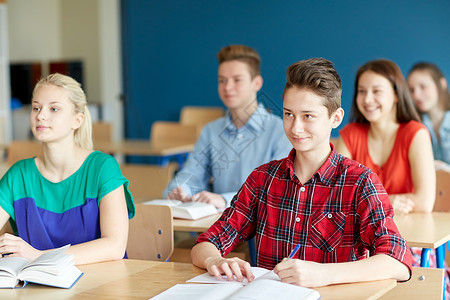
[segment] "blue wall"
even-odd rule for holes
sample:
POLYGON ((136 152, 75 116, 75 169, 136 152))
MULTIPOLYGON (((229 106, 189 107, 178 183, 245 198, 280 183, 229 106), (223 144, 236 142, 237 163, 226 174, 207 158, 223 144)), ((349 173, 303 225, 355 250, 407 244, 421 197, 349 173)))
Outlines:
POLYGON ((259 98, 281 116, 281 96, 285 81, 285 70, 292 62, 311 57, 324 57, 334 62, 343 82, 342 104, 346 113, 345 124, 350 112, 354 76, 358 67, 367 61, 378 58, 387 58, 395 61, 406 75, 412 64, 420 60, 427 60, 437 63, 450 80, 450 1, 444 0, 437 1, 409 0, 390 1, 383 0, 367 2, 359 1, 245 1, 122 0, 122 13, 126 134, 130 138, 148 138, 152 122, 159 120, 178 120, 181 107, 185 105, 222 105, 217 93, 217 63, 216 54, 220 48, 229 44, 245 44, 256 49, 262 57, 262 74, 265 82, 259 98))

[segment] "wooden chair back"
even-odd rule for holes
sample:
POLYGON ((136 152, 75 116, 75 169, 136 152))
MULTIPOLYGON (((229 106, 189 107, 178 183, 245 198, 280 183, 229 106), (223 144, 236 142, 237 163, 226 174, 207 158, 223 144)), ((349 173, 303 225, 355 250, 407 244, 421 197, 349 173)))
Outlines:
POLYGON ((151 142, 157 144, 178 143, 182 144, 183 143, 189 144, 190 143, 195 143, 197 139, 197 125, 188 125, 175 122, 159 121, 155 121, 151 128, 151 133, 150 138, 151 142))
POLYGON ((402 283, 397 283, 397 286, 379 299, 385 300, 394 299, 392 300, 405 299, 411 300, 418 299, 442 299, 443 295, 444 273, 444 269, 434 268, 429 268, 413 267, 412 277, 409 281, 402 283))
POLYGON ((122 174, 131 182, 129 187, 135 201, 136 202, 141 202, 148 200, 162 198, 162 194, 165 188, 173 177, 175 171, 177 167, 177 163, 169 163, 169 165, 165 167, 152 165, 136 164, 122 164, 121 166, 122 174))
POLYGON ((450 171, 445 169, 441 169, 436 171, 436 197, 434 206, 433 211, 450 212, 450 171))
POLYGON ((106 122, 94 122, 92 125, 92 133, 94 146, 96 142, 111 142, 113 133, 113 131, 112 133, 113 127, 112 123, 106 122))
MULTIPOLYGON (((446 169, 437 169, 436 172, 436 196, 433 211, 444 212, 450 212, 450 170, 446 169)), ((446 251, 445 258, 447 264, 450 264, 450 255, 449 246, 445 246, 446 251)))
POLYGON ((16 162, 23 159, 30 158, 35 156, 42 155, 42 144, 35 141, 27 140, 14 140, 9 144, 7 151, 7 164, 10 166, 16 162))
POLYGON ((166 261, 171 255, 173 251, 174 245, 172 216, 172 212, 170 206, 154 205, 147 205, 136 203, 136 213, 134 218, 129 221, 129 231, 127 249, 128 258, 135 259, 158 261, 166 261))
POLYGON ((219 118, 224 116, 224 109, 221 107, 213 107, 191 106, 184 106, 181 111, 180 118, 180 123, 188 125, 198 125, 198 137, 201 131, 201 130, 206 124, 219 118))

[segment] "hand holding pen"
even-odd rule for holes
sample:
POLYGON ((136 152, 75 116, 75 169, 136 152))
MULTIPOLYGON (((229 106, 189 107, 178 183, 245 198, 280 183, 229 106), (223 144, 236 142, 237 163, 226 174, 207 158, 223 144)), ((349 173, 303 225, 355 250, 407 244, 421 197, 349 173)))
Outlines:
POLYGON ((323 264, 318 263, 310 261, 299 259, 294 259, 294 257, 300 248, 300 244, 298 244, 293 248, 288 257, 284 258, 281 262, 276 265, 273 271, 280 278, 282 282, 294 284, 307 287, 319 286, 322 285, 323 280, 325 277, 323 271, 324 271, 323 264))
POLYGON ((292 259, 296 253, 297 253, 300 248, 300 244, 297 244, 291 252, 289 256, 287 257, 290 259, 292 259))

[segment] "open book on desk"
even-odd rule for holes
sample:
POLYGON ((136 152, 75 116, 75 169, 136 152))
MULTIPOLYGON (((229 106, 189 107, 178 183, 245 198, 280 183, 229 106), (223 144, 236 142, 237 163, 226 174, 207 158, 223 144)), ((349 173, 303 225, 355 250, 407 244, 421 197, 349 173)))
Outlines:
POLYGON ((215 206, 210 204, 199 202, 184 202, 177 200, 156 199, 144 202, 141 204, 160 205, 166 205, 171 207, 173 217, 176 218, 195 220, 208 216, 213 215, 218 213, 219 211, 215 206))
POLYGON ((71 288, 73 285, 83 274, 79 269, 74 266, 73 255, 66 254, 64 253, 70 245, 69 245, 44 253, 34 260, 30 261, 21 257, 4 257, 0 259, 0 288, 19 288, 24 287, 28 282, 63 288, 71 288))
POLYGON ((320 294, 315 290, 281 282, 279 277, 272 271, 256 267, 251 267, 256 279, 249 283, 245 280, 242 282, 232 281, 228 281, 225 276, 220 280, 210 274, 206 273, 193 278, 187 281, 191 283, 205 283, 203 284, 178 284, 151 299, 156 300, 187 300, 218 299, 249 300, 253 299, 264 300, 291 299, 313 300, 320 299, 320 294))

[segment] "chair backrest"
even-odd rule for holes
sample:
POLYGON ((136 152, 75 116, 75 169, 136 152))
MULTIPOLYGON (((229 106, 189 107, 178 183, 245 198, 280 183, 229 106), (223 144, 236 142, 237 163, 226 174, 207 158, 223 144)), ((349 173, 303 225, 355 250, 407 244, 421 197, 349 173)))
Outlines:
POLYGON ((217 119, 224 115, 224 109, 221 107, 212 107, 190 106, 184 106, 181 111, 180 118, 180 124, 197 125, 200 133, 203 127, 208 123, 217 119))
POLYGON ((28 140, 14 140, 9 144, 7 151, 7 164, 10 166, 16 162, 23 159, 30 158, 37 156, 42 154, 42 146, 39 142, 28 140))
POLYGON ((136 213, 134 218, 129 221, 129 229, 127 249, 128 258, 133 259, 137 259, 157 261, 166 261, 172 254, 174 246, 172 215, 171 208, 168 206, 156 205, 146 205, 137 203, 136 206, 136 213))
POLYGON ((92 133, 94 146, 96 142, 111 142, 113 133, 113 131, 112 133, 113 127, 112 123, 106 122, 94 122, 92 125, 92 133))
POLYGON ((161 143, 170 143, 174 142, 181 143, 195 143, 197 139, 197 125, 186 125, 176 122, 159 121, 155 121, 152 125, 150 138, 151 142, 156 144, 161 143))
POLYGON ((433 211, 437 211, 450 212, 450 171, 445 169, 441 169, 436 171, 436 197, 434 206, 433 211))
POLYGON ((429 268, 413 267, 412 277, 409 281, 402 283, 397 283, 397 286, 379 299, 387 300, 390 299, 396 300, 401 299, 406 299, 410 300, 417 299, 442 299, 443 295, 444 273, 444 269, 434 268, 429 268))
POLYGON ((135 201, 136 202, 141 202, 147 200, 162 198, 162 194, 165 188, 173 177, 175 171, 177 167, 177 163, 169 163, 169 166, 164 167, 152 165, 130 164, 121 164, 122 174, 131 182, 129 187, 135 201))

